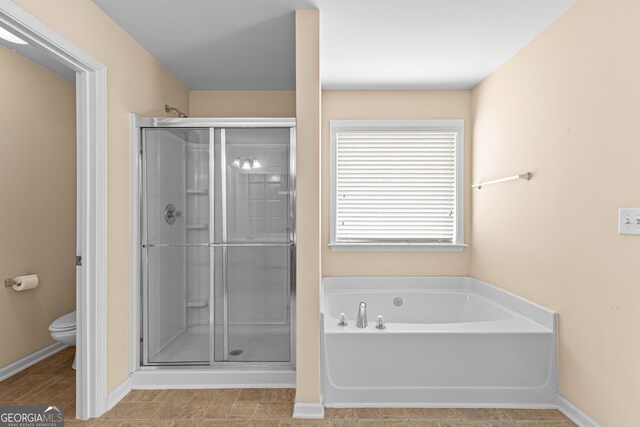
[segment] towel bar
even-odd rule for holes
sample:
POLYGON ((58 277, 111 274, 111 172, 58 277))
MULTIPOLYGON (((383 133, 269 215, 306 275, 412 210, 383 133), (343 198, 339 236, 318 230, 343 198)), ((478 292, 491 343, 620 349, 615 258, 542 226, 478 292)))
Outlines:
POLYGON ((526 173, 512 176, 504 178, 483 182, 478 183, 471 186, 473 188, 481 189, 483 186, 515 180, 519 179, 530 180, 531 180, 532 175, 531 171, 526 173))

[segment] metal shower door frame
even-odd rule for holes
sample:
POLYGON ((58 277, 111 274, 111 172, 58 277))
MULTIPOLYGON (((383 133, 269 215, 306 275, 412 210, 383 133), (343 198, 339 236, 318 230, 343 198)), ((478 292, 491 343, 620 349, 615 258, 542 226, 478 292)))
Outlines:
POLYGON ((209 128, 209 244, 187 244, 178 246, 209 246, 209 308, 210 339, 209 352, 209 367, 219 369, 257 368, 270 369, 295 368, 295 305, 296 225, 295 220, 296 184, 296 122, 294 118, 274 119, 212 119, 190 118, 139 118, 138 123, 142 148, 140 152, 141 162, 139 181, 140 185, 140 232, 142 245, 140 254, 141 270, 142 315, 141 348, 141 367, 147 369, 173 368, 178 365, 182 368, 201 368, 208 365, 199 362, 173 363, 150 363, 148 359, 148 309, 147 305, 148 279, 147 235, 146 182, 146 152, 144 140, 144 129, 149 128, 209 128), (291 219, 290 242, 285 244, 256 243, 252 244, 235 244, 227 242, 226 181, 226 128, 290 128, 289 139, 289 214, 291 219), (288 362, 254 362, 228 361, 229 326, 228 315, 228 281, 226 276, 227 252, 228 247, 270 247, 272 246, 289 246, 289 311, 288 316, 290 339, 290 357, 288 362), (217 249, 222 250, 223 324, 224 361, 215 361, 215 258, 217 249), (220 131, 221 203, 222 243, 215 243, 215 177, 216 173, 215 144, 215 130, 220 131))
MULTIPOLYGON (((227 248, 228 240, 227 217, 227 206, 226 147, 226 128, 220 129, 220 141, 221 195, 220 199, 221 203, 221 239, 222 261, 222 285, 223 335, 223 362, 229 362, 229 325, 228 270, 228 254, 227 248)), ((216 363, 215 358, 211 360, 212 364, 216 363)), ((214 244, 215 240, 211 240, 209 244, 214 244)), ((212 346, 215 348, 215 341, 212 346)), ((211 250, 215 251, 215 247, 211 250)))

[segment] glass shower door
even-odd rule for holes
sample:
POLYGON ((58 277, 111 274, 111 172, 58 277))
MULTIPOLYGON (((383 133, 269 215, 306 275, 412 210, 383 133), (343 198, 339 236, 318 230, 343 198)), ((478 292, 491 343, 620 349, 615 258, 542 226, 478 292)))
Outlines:
POLYGON ((221 272, 215 279, 216 320, 214 361, 219 362, 291 362, 292 347, 291 310, 292 261, 293 253, 293 220, 290 128, 221 129, 216 137, 216 154, 220 152, 219 185, 220 191, 216 191, 216 233, 214 245, 216 249, 216 270, 221 272))
POLYGON ((144 217, 142 235, 143 285, 142 289, 143 309, 143 364, 210 364, 210 289, 209 182, 209 129, 181 129, 153 128, 142 131, 143 199, 142 208, 144 217))
POLYGON ((292 297, 294 270, 294 164, 292 157, 292 128, 230 128, 142 127, 142 141, 142 309, 142 364, 155 366, 196 365, 220 367, 233 362, 265 363, 289 367, 293 362, 292 297))

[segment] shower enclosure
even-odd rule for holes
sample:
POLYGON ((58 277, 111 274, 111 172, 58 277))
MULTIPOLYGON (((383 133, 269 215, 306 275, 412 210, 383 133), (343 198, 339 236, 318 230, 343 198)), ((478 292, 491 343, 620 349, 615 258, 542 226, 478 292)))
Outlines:
POLYGON ((216 367, 269 366, 292 367, 294 363, 293 339, 295 256, 295 121, 291 119, 140 119, 141 161, 141 294, 142 310, 140 363, 144 366, 207 366, 216 367))

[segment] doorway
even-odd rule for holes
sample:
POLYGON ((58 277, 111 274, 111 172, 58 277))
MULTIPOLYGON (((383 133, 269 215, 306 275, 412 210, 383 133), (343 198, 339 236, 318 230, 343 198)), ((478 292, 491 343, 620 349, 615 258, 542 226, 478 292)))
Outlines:
POLYGON ((98 61, 11 1, 3 1, 0 5, 0 26, 9 32, 75 72, 76 78, 76 199, 77 207, 76 230, 76 256, 80 257, 76 271, 76 347, 77 351, 76 378, 76 416, 83 419, 96 417, 105 412, 107 406, 106 387, 106 321, 105 317, 106 273, 106 67, 98 61))

